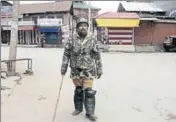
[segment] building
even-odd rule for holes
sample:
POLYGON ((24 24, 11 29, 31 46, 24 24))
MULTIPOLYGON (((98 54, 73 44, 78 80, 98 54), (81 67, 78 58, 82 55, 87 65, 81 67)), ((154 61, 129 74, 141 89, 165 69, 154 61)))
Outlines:
POLYGON ((166 16, 171 16, 176 17, 176 1, 153 1, 153 3, 154 3, 161 8, 166 11, 166 16))
POLYGON ((133 42, 137 45, 138 44, 157 45, 161 45, 163 42, 165 38, 165 36, 172 35, 176 35, 176 18, 171 16, 167 16, 167 10, 162 9, 160 6, 153 2, 123 2, 121 3, 120 3, 118 8, 118 12, 124 12, 129 13, 134 12, 138 14, 140 18, 140 20, 139 27, 134 29, 134 38, 135 42, 133 42))
POLYGON ((140 16, 148 15, 152 16, 150 15, 164 16, 166 13, 167 12, 160 7, 155 4, 156 3, 150 2, 127 2, 123 1, 125 2, 120 2, 118 7, 117 10, 119 12, 126 12, 130 13, 131 12, 136 13, 140 16))
MULTIPOLYGON (((13 5, 10 3, 6 1, 2 1, 2 5, 5 5, 1 7, 2 14, 1 12, 1 17, 2 33, 2 43, 6 43, 10 44, 11 29, 12 17, 12 13, 13 5)), ((31 30, 28 28, 31 28, 27 25, 33 25, 34 27, 34 23, 32 21, 28 22, 27 21, 23 22, 19 21, 19 25, 18 27, 19 31, 18 42, 19 44, 21 40, 21 30, 31 30)), ((24 17, 21 15, 19 15, 19 20, 20 20, 24 17)))
POLYGON ((163 41, 164 41, 166 36, 175 35, 176 35, 176 19, 172 18, 174 19, 169 18, 167 19, 160 18, 156 17, 158 18, 141 18, 140 21, 140 27, 135 29, 135 44, 142 44, 153 45, 157 46, 162 45, 163 41))
MULTIPOLYGON (((63 24, 66 25, 70 24, 69 20, 70 16, 70 10, 72 5, 72 1, 60 1, 56 2, 47 3, 27 4, 21 4, 20 7, 20 14, 24 15, 23 20, 31 21, 35 21, 36 25, 37 24, 37 20, 40 19, 46 18, 50 19, 57 18, 62 19, 63 24)), ((89 6, 91 9, 91 16, 94 16, 98 14, 98 11, 101 9, 91 6, 90 6, 84 2, 75 1, 74 3, 73 1, 73 11, 74 15, 78 15, 82 14, 83 15, 87 15, 88 17, 88 12, 89 6)))
POLYGON ((21 4, 19 10, 20 15, 23 17, 19 19, 19 44, 39 44, 41 41, 41 34, 45 34, 45 42, 48 44, 62 44, 71 33, 74 29, 76 23, 73 17, 74 13, 74 17, 80 15, 84 15, 88 16, 88 9, 91 8, 91 16, 93 16, 97 15, 100 9, 89 5, 85 2, 81 1, 73 1, 75 2, 69 1, 59 1, 57 2, 44 3, 26 4, 21 4), (63 25, 64 27, 64 31, 62 31, 63 25))
POLYGON ((12 6, 12 4, 6 1, 1 1, 1 5, 4 6, 12 6))
POLYGON ((34 21, 35 25, 37 25, 37 29, 34 30, 37 31, 38 34, 36 35, 40 35, 40 33, 45 33, 45 35, 46 43, 51 44, 58 44, 64 43, 65 39, 66 41, 65 37, 68 37, 69 31, 71 32, 74 31, 75 23, 76 25, 75 21, 70 13, 71 11, 77 16, 81 14, 81 15, 85 15, 88 16, 88 12, 89 6, 91 9, 91 16, 93 16, 97 15, 97 14, 100 9, 89 5, 82 1, 74 1, 76 2, 68 1, 60 1, 56 2, 47 3, 33 4, 25 4, 20 6, 20 14, 24 15, 22 21, 34 21), (69 26, 68 30, 67 29, 67 34, 62 34, 62 26, 69 26), (73 8, 73 10, 70 9, 73 8), (61 36, 64 35, 64 37, 61 36))
MULTIPOLYGON (((95 21, 98 33, 97 35, 99 36, 103 35, 108 38, 108 42, 105 42, 108 44, 113 45, 111 44, 120 45, 130 45, 134 44, 134 28, 139 27, 139 16, 135 13, 127 13, 119 12, 121 13, 113 12, 107 12, 102 14, 101 14, 94 17, 95 18, 94 22, 95 21), (103 32, 98 32, 101 31, 102 31, 103 29, 103 32)), ((97 36, 98 40, 103 40, 104 37, 98 37, 97 36)))
POLYGON ((9 44, 10 40, 10 33, 9 31, 10 27, 10 23, 12 19, 12 4, 8 3, 10 2, 5 1, 1 1, 2 8, 1 9, 1 29, 2 43, 6 43, 8 42, 9 44))

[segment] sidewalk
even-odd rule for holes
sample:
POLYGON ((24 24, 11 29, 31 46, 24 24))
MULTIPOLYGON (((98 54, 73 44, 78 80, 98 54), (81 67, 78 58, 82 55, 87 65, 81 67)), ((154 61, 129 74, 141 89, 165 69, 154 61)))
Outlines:
POLYGON ((109 52, 135 52, 135 46, 133 45, 109 45, 108 53, 109 52))
MULTIPOLYGON (((25 45, 17 44, 17 47, 30 48, 35 48, 39 46, 37 45, 25 45)), ((1 44, 2 47, 9 47, 9 45, 7 44, 1 44)))

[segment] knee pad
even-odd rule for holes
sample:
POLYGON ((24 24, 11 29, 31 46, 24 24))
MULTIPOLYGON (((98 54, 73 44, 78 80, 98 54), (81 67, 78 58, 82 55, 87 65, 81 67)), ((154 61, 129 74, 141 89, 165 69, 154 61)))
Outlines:
POLYGON ((94 97, 97 91, 90 89, 92 88, 89 88, 85 89, 85 91, 86 97, 90 98, 94 97))

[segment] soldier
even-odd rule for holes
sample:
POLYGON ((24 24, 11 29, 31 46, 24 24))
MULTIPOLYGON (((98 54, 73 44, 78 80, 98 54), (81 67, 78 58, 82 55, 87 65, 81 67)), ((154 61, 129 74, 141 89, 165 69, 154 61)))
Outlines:
POLYGON ((43 48, 44 47, 45 39, 45 34, 43 33, 41 33, 41 47, 43 48))
POLYGON ((88 33, 88 23, 87 19, 83 18, 80 18, 77 20, 76 31, 78 33, 71 38, 69 38, 66 44, 63 56, 61 70, 61 75, 65 75, 67 71, 68 64, 70 63, 71 72, 70 77, 72 79, 75 86, 74 97, 74 102, 75 110, 73 113, 74 117, 75 116, 79 114, 83 111, 83 104, 84 104, 86 112, 86 117, 92 121, 96 121, 97 117, 94 115, 95 107, 95 97, 96 91, 92 89, 93 82, 95 78, 99 79, 101 76, 103 72, 102 73, 102 68, 101 57, 97 42, 97 41, 94 37, 89 34, 88 33))

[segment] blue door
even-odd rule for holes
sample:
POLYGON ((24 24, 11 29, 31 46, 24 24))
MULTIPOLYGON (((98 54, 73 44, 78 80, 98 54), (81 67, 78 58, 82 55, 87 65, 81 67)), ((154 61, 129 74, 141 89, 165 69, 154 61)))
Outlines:
POLYGON ((49 44, 60 44, 61 40, 61 27, 40 27, 39 31, 40 29, 40 33, 41 32, 45 33, 45 40, 46 42, 44 43, 49 44))
POLYGON ((58 34, 57 32, 47 32, 46 34, 45 32, 46 38, 46 44, 58 44, 59 43, 58 34))

